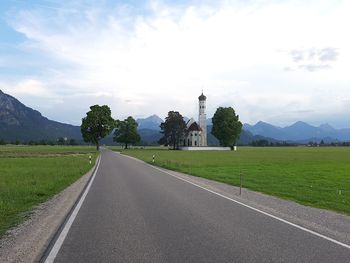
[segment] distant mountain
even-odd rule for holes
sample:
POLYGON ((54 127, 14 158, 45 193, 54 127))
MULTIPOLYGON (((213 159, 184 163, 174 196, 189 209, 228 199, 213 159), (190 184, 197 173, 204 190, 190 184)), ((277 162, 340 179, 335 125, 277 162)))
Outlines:
POLYGON ((160 130, 160 125, 163 121, 160 117, 156 115, 153 115, 146 118, 140 118, 135 121, 138 123, 138 128, 139 130, 143 129, 156 130, 160 130))
MULTIPOLYGON (((278 140, 271 138, 266 137, 259 135, 254 135, 250 132, 246 130, 242 129, 239 140, 238 140, 237 144, 240 145, 248 145, 252 143, 254 141, 262 140, 266 140, 270 143, 271 142, 275 143, 279 141, 278 140)), ((207 137, 208 145, 211 146, 219 146, 219 141, 215 136, 211 134, 212 128, 213 127, 212 125, 208 125, 207 128, 207 137)))
POLYGON ((42 116, 41 113, 26 106, 15 98, 0 91, 0 139, 7 141, 13 141, 18 140, 22 142, 27 142, 33 140, 37 141, 45 139, 48 140, 55 140, 60 137, 66 137, 70 139, 82 140, 80 127, 62 123, 50 120, 42 116))
MULTIPOLYGON (((139 124, 138 128, 138 132, 141 138, 141 144, 156 144, 162 136, 159 126, 163 120, 156 115, 151 116, 146 118, 141 119, 137 119, 138 124, 139 124)), ((260 135, 255 135, 250 132, 246 130, 242 130, 240 138, 238 142, 239 145, 247 145, 254 141, 265 139, 269 142, 277 142, 278 140, 260 135)), ((219 141, 211 134, 212 126, 212 122, 211 118, 207 118, 207 138, 209 146, 219 146, 219 141)), ((190 118, 184 117, 185 123, 190 118)), ((273 127, 275 126, 270 125, 273 127)), ((244 124, 247 125, 249 124, 244 124)))
POLYGON ((273 138, 278 139, 280 139, 280 135, 281 133, 280 128, 264 122, 260 121, 258 123, 253 126, 248 125, 250 124, 245 124, 243 125, 243 129, 249 131, 254 135, 259 135, 273 138))
POLYGON ((318 127, 313 126, 308 124, 304 122, 299 121, 289 126, 284 127, 280 127, 276 126, 260 121, 254 125, 244 124, 243 128, 248 131, 255 135, 259 135, 276 139, 276 140, 287 141, 304 142, 310 140, 319 141, 323 139, 327 139, 327 141, 345 141, 350 140, 350 129, 336 129, 328 124, 323 124, 318 127))
POLYGON ((146 118, 140 118, 136 120, 138 124, 138 132, 141 138, 141 144, 145 145, 150 144, 150 145, 154 145, 158 144, 158 142, 162 135, 160 132, 160 125, 163 121, 160 117, 156 115, 153 115, 146 118))
POLYGON ((157 145, 159 140, 162 136, 162 135, 159 130, 143 129, 139 129, 138 132, 141 138, 141 144, 145 145, 146 144, 157 145))
MULTIPOLYGON (((82 141, 80 127, 62 123, 50 120, 40 114, 41 113, 26 106, 15 98, 0 91, 0 139, 7 141, 19 141, 23 142, 44 140, 56 140, 60 137, 65 137, 79 141, 82 141)), ((327 123, 316 127, 300 121, 286 127, 278 127, 265 122, 260 121, 254 125, 244 124, 243 129, 238 144, 245 145, 258 140, 266 140, 270 142, 279 142, 284 141, 291 142, 306 143, 310 141, 319 141, 324 140, 325 142, 342 141, 350 141, 350 129, 336 129, 327 123)), ((138 130, 141 137, 141 142, 145 144, 156 144, 162 135, 159 127, 163 120, 155 114, 149 117, 137 119, 138 125, 138 130)), ((215 146, 219 144, 218 140, 211 134, 212 125, 211 118, 207 119, 208 145, 215 146)), ((108 144, 113 143, 112 134, 104 138, 103 142, 108 144)), ((185 116, 184 120, 189 120, 185 116)))

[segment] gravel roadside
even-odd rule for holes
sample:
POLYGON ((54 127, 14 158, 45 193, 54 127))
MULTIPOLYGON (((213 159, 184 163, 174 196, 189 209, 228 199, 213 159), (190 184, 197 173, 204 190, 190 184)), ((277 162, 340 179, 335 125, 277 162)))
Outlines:
POLYGON ((89 180, 95 168, 95 165, 90 171, 64 190, 50 199, 46 202, 36 206, 30 214, 28 219, 15 228, 9 230, 1 240, 0 238, 0 262, 38 262, 41 256, 45 251, 50 241, 58 230, 67 215, 73 206, 89 180))

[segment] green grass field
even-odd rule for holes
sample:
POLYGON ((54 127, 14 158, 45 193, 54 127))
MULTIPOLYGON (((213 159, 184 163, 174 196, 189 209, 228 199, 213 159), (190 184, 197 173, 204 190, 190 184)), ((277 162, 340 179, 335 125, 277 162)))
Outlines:
POLYGON ((348 214, 350 214, 350 147, 319 147, 315 148, 307 147, 261 148, 245 147, 239 147, 237 152, 195 151, 147 150, 123 150, 122 153, 138 158, 151 163, 152 155, 156 155, 156 165, 166 168, 238 186, 240 179, 239 173, 243 173, 243 187, 276 196, 295 201, 299 203, 320 208, 325 208, 348 214))
POLYGON ((14 226, 23 220, 34 206, 45 201, 71 184, 91 169, 94 164, 97 154, 96 150, 92 147, 70 146, 0 146, 0 236, 4 234, 7 229, 14 226), (93 163, 89 165, 89 155, 93 156, 93 163))

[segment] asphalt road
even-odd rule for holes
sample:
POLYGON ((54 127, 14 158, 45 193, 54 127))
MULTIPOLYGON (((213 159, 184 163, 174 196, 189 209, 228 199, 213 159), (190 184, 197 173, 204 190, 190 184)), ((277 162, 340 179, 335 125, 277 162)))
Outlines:
POLYGON ((92 185, 56 257, 54 262, 319 262, 350 262, 350 249, 339 245, 243 206, 171 176, 145 164, 110 151, 103 150, 99 167, 92 185))

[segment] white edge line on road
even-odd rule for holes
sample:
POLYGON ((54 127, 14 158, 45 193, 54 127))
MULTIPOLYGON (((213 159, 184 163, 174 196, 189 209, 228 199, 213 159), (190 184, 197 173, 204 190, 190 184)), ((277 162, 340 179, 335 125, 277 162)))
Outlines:
POLYGON ((166 171, 165 169, 154 166, 136 158, 126 155, 122 155, 145 164, 157 170, 167 174, 178 179, 186 182, 211 193, 214 194, 231 201, 243 206, 260 213, 270 217, 287 224, 304 231, 309 233, 327 240, 336 244, 344 247, 348 249, 350 249, 350 245, 341 242, 314 231, 281 218, 268 213, 261 210, 248 205, 236 200, 219 193, 192 182, 190 181, 177 176, 171 173, 166 171))
POLYGON ((60 234, 45 261, 45 263, 53 263, 65 239, 77 215, 89 191, 94 180, 100 164, 101 159, 101 155, 98 161, 97 166, 91 179, 89 183, 76 206, 73 211, 69 218, 60 234))

